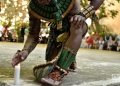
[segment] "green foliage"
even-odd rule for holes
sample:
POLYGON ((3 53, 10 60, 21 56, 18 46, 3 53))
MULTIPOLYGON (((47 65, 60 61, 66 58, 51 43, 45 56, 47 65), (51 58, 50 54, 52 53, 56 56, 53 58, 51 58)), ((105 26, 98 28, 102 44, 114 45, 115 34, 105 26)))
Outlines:
MULTIPOLYGON (((99 10, 99 12, 91 17, 92 19, 92 26, 90 28, 89 33, 95 32, 99 33, 100 36, 104 36, 104 35, 112 32, 112 29, 107 28, 107 26, 101 25, 99 22, 100 19, 110 16, 111 18, 115 18, 118 13, 118 11, 116 10, 110 9, 112 10, 107 10, 106 5, 104 2, 101 7, 97 10, 99 10)), ((81 4, 83 7, 83 8, 87 5, 89 4, 88 0, 81 0, 81 4)), ((108 2, 107 7, 111 7, 115 5, 116 4, 112 2, 108 2)), ((115 0, 119 3, 120 1, 120 0, 115 0)))
POLYGON ((99 10, 100 10, 100 13, 98 15, 99 19, 101 19, 105 17, 107 17, 105 10, 106 12, 106 10, 104 6, 101 6, 99 10))
POLYGON ((118 13, 118 11, 114 10, 110 10, 111 16, 112 18, 116 17, 116 16, 118 13))
POLYGON ((120 0, 115 0, 119 3, 120 1, 120 0))
POLYGON ((85 7, 86 6, 88 5, 88 0, 80 0, 81 2, 81 6, 85 7))
POLYGON ((2 21, 2 26, 5 27, 10 27, 11 25, 11 21, 2 21))

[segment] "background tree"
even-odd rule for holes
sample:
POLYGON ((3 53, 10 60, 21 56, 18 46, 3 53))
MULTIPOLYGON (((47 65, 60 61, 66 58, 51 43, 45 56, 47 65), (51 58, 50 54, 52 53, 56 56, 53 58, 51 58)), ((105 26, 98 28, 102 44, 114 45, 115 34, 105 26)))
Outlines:
MULTIPOLYGON (((100 10, 99 8, 98 10, 95 15, 94 13, 91 18, 92 19, 92 23, 90 29, 89 28, 89 33, 95 32, 99 33, 99 35, 103 36, 108 33, 112 32, 112 29, 111 28, 107 28, 107 26, 103 25, 101 25, 99 21, 104 18, 109 16, 110 17, 115 18, 118 13, 118 11, 113 9, 108 9, 111 8, 113 7, 111 6, 115 6, 115 2, 120 3, 120 0, 115 0, 113 1, 109 0, 105 0, 101 7, 100 6, 100 10)), ((87 0, 81 0, 81 4, 84 8, 87 4, 88 6, 89 1, 87 0)))
MULTIPOLYGON (((27 5, 29 2, 29 0, 0 0, 1 5, 0 3, 1 9, 0 14, 1 18, 0 16, 0 21, 7 21, 12 22, 12 26, 13 24, 13 22, 16 29, 17 27, 17 23, 15 22, 23 21, 24 19, 25 17, 26 19, 27 9, 27 5)), ((89 32, 99 32, 100 34, 110 32, 111 29, 109 29, 105 26, 102 26, 99 21, 104 18, 109 16, 113 18, 115 18, 115 17, 118 13, 118 11, 113 9, 107 9, 115 5, 114 1, 115 2, 120 3, 120 0, 105 0, 105 2, 104 3, 96 13, 97 14, 95 14, 91 17, 92 21, 92 24, 90 28, 89 32)), ((84 8, 87 4, 88 6, 89 0, 80 0, 81 2, 81 4, 84 8)))

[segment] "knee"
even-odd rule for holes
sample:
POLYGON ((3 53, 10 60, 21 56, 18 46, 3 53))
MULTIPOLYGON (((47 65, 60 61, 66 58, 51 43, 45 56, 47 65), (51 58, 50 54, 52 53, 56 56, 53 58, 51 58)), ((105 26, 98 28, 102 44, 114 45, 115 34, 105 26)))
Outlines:
POLYGON ((79 35, 84 36, 85 35, 88 29, 88 27, 86 23, 84 23, 81 27, 73 30, 71 30, 71 35, 74 34, 72 35, 81 36, 79 35))

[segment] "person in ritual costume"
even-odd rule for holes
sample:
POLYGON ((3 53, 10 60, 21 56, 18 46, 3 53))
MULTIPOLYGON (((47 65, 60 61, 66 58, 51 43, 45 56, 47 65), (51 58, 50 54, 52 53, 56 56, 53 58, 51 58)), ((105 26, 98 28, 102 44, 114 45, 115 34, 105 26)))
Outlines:
POLYGON ((33 71, 37 81, 48 85, 56 86, 60 85, 63 78, 65 76, 70 73, 69 72, 68 69, 74 69, 75 58, 79 48, 80 48, 81 43, 82 39, 86 33, 88 29, 87 25, 85 21, 85 20, 93 14, 94 14, 96 10, 100 7, 104 0, 89 0, 90 2, 90 4, 81 10, 80 0, 30 0, 29 7, 28 5, 29 15, 29 33, 26 41, 24 46, 22 50, 18 50, 14 56, 12 60, 12 65, 13 67, 19 63, 25 60, 28 56, 34 49, 38 43, 40 30, 41 28, 41 20, 43 19, 50 22, 49 27, 50 25, 50 34, 46 51, 46 64, 39 65, 34 67, 33 71))

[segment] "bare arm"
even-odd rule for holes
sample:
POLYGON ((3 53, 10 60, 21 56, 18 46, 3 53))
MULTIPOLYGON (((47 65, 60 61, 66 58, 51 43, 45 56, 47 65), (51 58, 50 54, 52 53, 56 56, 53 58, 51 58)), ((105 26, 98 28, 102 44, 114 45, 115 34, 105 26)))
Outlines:
POLYGON ((95 7, 92 9, 96 10, 100 7, 104 0, 90 0, 91 1, 90 4, 91 5, 95 7))
POLYGON ((84 17, 85 17, 86 20, 88 17, 89 17, 100 7, 104 0, 88 0, 90 1, 90 5, 86 6, 79 14, 84 17))

